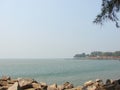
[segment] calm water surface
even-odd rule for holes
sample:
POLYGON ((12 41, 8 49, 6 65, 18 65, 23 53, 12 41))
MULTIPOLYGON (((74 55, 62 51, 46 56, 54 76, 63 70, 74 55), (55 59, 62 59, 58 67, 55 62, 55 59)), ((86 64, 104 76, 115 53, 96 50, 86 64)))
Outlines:
POLYGON ((112 79, 119 79, 120 77, 120 61, 116 60, 117 61, 111 60, 80 60, 62 59, 12 59, 8 59, 2 60, 1 58, 0 63, 0 76, 4 75, 8 75, 13 77, 14 78, 22 77, 27 78, 33 78, 38 81, 43 82, 47 82, 47 84, 54 84, 52 83, 62 84, 67 81, 68 81, 74 84, 75 85, 81 85, 86 81, 90 80, 94 80, 97 78, 102 79, 104 80, 109 78, 112 79))

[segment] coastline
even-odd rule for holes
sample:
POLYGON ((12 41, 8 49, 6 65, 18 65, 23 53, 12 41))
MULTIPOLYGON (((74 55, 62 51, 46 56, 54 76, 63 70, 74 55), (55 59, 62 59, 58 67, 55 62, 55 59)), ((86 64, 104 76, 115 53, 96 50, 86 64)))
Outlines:
POLYGON ((120 57, 74 57, 73 59, 86 60, 120 60, 120 57))
POLYGON ((74 84, 71 83, 66 81, 66 82, 61 85, 58 85, 55 83, 51 85, 46 84, 46 82, 39 82, 33 79, 29 78, 30 79, 26 78, 20 78, 14 79, 8 76, 2 76, 0 79, 0 90, 67 90, 65 89, 70 90, 120 90, 120 79, 114 80, 107 79, 105 83, 104 84, 103 80, 99 79, 97 79, 93 81, 94 80, 90 80, 83 83, 85 84, 81 85, 74 87, 74 84))

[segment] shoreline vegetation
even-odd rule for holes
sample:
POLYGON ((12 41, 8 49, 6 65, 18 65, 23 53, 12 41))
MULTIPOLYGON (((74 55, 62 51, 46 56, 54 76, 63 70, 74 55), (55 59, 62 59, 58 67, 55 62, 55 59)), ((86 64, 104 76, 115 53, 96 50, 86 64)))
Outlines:
POLYGON ((120 51, 110 52, 105 52, 97 51, 93 51, 95 52, 91 52, 90 54, 83 53, 79 54, 75 54, 74 57, 74 58, 78 59, 87 60, 120 60, 120 51))
POLYGON ((24 79, 26 78, 22 79, 24 78, 12 79, 11 77, 7 76, 2 76, 0 79, 0 90, 120 90, 120 79, 116 80, 113 80, 107 79, 105 83, 100 79, 97 79, 94 81, 91 80, 86 82, 82 85, 76 87, 75 88, 73 84, 69 82, 65 82, 65 83, 61 85, 57 85, 56 83, 51 85, 47 85, 46 83, 42 82, 37 82, 36 80, 32 79, 24 79))

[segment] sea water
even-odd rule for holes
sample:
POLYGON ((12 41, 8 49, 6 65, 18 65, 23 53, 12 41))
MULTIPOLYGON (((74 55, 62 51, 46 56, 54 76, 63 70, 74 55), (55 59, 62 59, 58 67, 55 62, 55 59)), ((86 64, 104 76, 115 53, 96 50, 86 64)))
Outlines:
POLYGON ((1 76, 5 75, 10 76, 13 78, 32 78, 40 82, 45 82, 48 84, 54 84, 52 83, 62 84, 67 81, 72 83, 77 86, 78 85, 82 85, 85 81, 99 79, 105 80, 108 79, 120 79, 120 61, 118 60, 84 60, 66 59, 1 59, 0 62, 0 76, 1 76))

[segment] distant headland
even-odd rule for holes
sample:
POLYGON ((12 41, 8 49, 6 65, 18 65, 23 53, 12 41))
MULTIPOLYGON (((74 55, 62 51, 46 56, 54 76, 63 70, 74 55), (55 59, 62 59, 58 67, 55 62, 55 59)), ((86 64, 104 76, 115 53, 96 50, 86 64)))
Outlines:
POLYGON ((74 57, 75 58, 80 59, 84 59, 97 60, 120 60, 120 51, 110 52, 104 52, 98 51, 94 51, 89 54, 83 53, 79 54, 75 54, 74 57))

